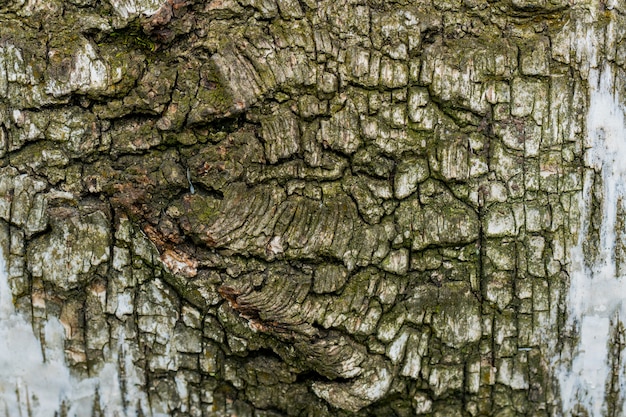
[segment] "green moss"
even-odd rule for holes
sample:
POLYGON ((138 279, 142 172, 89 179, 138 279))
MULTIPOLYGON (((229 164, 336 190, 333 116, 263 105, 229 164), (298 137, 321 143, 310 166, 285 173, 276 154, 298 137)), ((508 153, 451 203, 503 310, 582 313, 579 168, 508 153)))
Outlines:
POLYGON ((187 281, 164 270, 163 278, 168 284, 172 286, 179 295, 194 306, 202 310, 206 310, 209 306, 199 290, 187 281))
POLYGON ((143 32, 139 20, 135 20, 125 27, 109 33, 98 41, 98 45, 110 43, 117 43, 123 45, 127 48, 135 48, 150 52, 155 52, 158 45, 151 37, 143 32))

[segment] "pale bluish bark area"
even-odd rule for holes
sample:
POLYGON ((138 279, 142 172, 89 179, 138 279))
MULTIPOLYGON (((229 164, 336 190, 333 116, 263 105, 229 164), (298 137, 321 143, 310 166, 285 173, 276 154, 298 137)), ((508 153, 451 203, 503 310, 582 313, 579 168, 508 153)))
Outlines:
MULTIPOLYGON (((578 354, 579 330, 568 292, 574 264, 591 262, 600 242, 602 187, 598 168, 585 158, 590 104, 590 81, 601 63, 610 62, 617 92, 623 90, 625 5, 620 2, 545 0, 343 1, 247 0, 181 1, 115 0, 12 1, 0 6, 0 231, 15 308, 45 345, 46 322, 64 329, 63 354, 73 381, 102 385, 80 412, 101 416, 123 409, 128 415, 217 416, 562 416, 562 377, 578 354), (101 387, 120 382, 109 398, 101 387)), ((609 376, 602 399, 606 417, 622 414, 617 378, 609 376)), ((621 369, 620 329, 606 348, 610 369, 621 369)), ((617 274, 624 270, 621 235, 615 253, 617 274)), ((621 207, 614 228, 623 227, 621 207)))

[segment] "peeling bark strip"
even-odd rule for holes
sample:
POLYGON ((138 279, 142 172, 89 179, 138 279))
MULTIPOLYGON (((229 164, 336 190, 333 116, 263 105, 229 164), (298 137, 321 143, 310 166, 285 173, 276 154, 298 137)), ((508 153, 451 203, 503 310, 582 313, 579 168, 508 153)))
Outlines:
MULTIPOLYGON (((626 4, 618 1, 458 0, 416 1, 296 0, 6 0, 0 6, 0 238, 11 295, 0 284, 0 336, 10 327, 24 329, 31 350, 36 335, 47 362, 64 370, 67 398, 38 392, 29 378, 19 387, 15 373, 0 372, 3 407, 32 415, 259 416, 508 416, 559 417, 577 413, 611 417, 622 412, 623 328, 616 326, 609 339, 606 389, 585 404, 585 389, 568 390, 567 374, 577 346, 576 308, 567 294, 576 269, 598 264, 605 225, 606 180, 584 156, 598 127, 589 123, 590 85, 602 62, 611 62, 616 92, 624 89, 626 4), (585 264, 576 266, 574 247, 585 254, 585 264)), ((614 250, 616 274, 622 276, 626 250, 619 234, 614 250)), ((618 207, 614 229, 623 230, 624 210, 618 207)), ((6 346, 0 358, 19 353, 6 346)), ((590 368, 575 362, 573 371, 590 368)))

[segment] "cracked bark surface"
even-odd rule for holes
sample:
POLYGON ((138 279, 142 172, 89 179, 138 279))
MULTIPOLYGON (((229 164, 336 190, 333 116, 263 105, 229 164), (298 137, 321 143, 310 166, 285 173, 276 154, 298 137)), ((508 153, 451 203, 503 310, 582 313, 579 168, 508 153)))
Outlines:
MULTIPOLYGON (((150 402, 142 411, 178 416, 342 416, 346 415, 558 416, 559 401, 550 367, 560 344, 572 336, 563 332, 569 248, 576 243, 579 217, 577 202, 582 186, 588 58, 575 48, 576 38, 604 25, 603 12, 623 24, 622 4, 612 12, 595 3, 560 0, 315 1, 307 0, 196 0, 10 1, 0 7, 0 232, 16 306, 42 335, 46 320, 57 316, 66 330, 66 359, 77 376, 93 375, 121 344, 132 360, 150 402)), ((606 51, 620 68, 626 63, 622 33, 606 41, 606 51)))

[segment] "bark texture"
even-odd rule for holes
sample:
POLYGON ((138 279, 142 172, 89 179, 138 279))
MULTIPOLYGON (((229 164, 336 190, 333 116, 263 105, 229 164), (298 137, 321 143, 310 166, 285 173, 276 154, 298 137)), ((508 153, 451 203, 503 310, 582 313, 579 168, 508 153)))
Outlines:
MULTIPOLYGON (((551 369, 562 345, 571 335, 564 332, 568 280, 568 249, 577 242, 590 57, 576 47, 577 40, 624 18, 622 5, 610 11, 601 2, 557 0, 299 0, 68 0, 5 0, 0 9, 0 232, 16 306, 43 335, 44 322, 56 316, 66 328, 66 359, 78 377, 94 374, 116 353, 128 355, 150 400, 140 412, 184 416, 521 416, 559 416, 559 399, 551 369)), ((626 63, 622 29, 600 50, 620 68, 626 63)))

